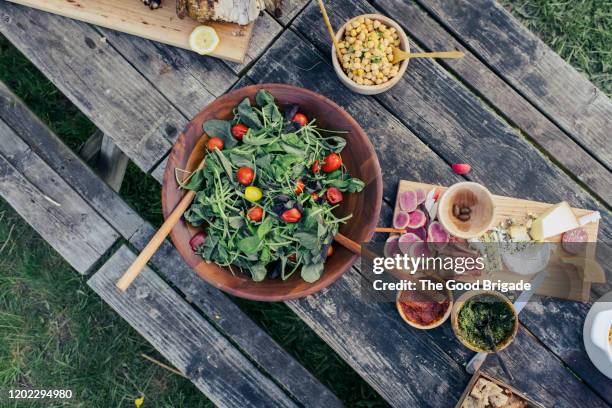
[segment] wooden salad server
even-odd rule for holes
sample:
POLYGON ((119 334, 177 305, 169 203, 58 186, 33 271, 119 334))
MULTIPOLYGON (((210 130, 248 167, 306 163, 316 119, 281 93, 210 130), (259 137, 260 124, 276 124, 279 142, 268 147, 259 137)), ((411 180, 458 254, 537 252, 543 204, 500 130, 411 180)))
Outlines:
POLYGON ((395 47, 393 50, 393 59, 392 61, 394 64, 410 58, 460 58, 465 55, 462 51, 451 51, 429 52, 425 52, 411 53, 407 52, 395 47))
MULTIPOLYGON (((142 251, 118 281, 115 285, 122 291, 126 291, 131 284, 141 272, 149 260, 155 253, 185 212, 189 207, 194 199, 196 194, 195 190, 188 190, 181 200, 172 212, 142 251)), ((194 172, 203 168, 205 163, 205 159, 203 159, 194 172)))

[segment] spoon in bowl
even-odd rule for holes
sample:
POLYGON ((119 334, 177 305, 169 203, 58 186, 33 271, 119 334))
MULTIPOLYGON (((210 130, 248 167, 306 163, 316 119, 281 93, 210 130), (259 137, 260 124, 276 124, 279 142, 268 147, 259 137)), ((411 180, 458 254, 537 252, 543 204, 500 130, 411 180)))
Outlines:
POLYGON ((451 51, 429 52, 423 52, 411 53, 407 52, 395 47, 393 50, 393 58, 392 62, 395 64, 400 62, 406 59, 413 58, 462 58, 465 54, 460 51, 451 51))

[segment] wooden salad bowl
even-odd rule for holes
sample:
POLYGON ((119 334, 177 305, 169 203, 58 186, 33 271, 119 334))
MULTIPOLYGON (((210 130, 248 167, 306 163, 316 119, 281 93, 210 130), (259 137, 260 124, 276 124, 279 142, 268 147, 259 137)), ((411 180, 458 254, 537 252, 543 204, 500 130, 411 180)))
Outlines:
MULTIPOLYGON (((340 217, 352 212, 353 217, 345 224, 340 227, 340 232, 356 242, 366 242, 371 239, 380 214, 382 198, 382 184, 381 169, 374 149, 365 132, 352 117, 335 103, 323 96, 303 88, 282 84, 258 84, 235 90, 217 99, 193 118, 180 135, 169 157, 163 180, 162 193, 163 214, 166 219, 186 192, 178 187, 174 169, 194 170, 203 158, 208 137, 202 130, 203 123, 210 119, 229 119, 233 117, 232 110, 247 96, 253 104, 256 92, 262 88, 267 90, 275 97, 282 110, 284 105, 295 104, 310 118, 316 118, 318 126, 327 129, 348 132, 342 135, 348 140, 342 155, 343 161, 352 176, 362 179, 365 183, 365 189, 359 193, 345 194, 345 199, 336 211, 340 217)), ((230 270, 205 261, 190 248, 189 241, 198 231, 182 219, 173 229, 170 235, 175 246, 185 261, 203 279, 219 289, 238 297, 261 301, 282 301, 304 297, 321 290, 334 282, 357 260, 358 256, 334 243, 335 253, 326 261, 324 272, 319 280, 313 283, 303 281, 298 272, 285 281, 278 279, 266 279, 261 282, 254 282, 249 276, 238 271, 233 274, 230 270)))

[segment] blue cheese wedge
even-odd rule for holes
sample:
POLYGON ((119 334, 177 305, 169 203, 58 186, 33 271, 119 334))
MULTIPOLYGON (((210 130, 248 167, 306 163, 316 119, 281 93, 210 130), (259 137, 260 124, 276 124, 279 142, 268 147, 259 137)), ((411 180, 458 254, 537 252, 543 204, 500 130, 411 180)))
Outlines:
POLYGON ((529 233, 532 238, 537 241, 541 241, 565 232, 580 227, 579 223, 572 210, 567 202, 562 202, 552 206, 536 219, 533 223, 529 233))

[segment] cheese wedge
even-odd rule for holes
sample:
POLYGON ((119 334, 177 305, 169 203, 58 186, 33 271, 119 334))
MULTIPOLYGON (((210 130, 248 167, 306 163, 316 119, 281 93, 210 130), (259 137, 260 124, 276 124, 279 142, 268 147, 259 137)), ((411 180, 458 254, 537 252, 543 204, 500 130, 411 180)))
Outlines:
POLYGON ((529 233, 534 240, 540 241, 579 227, 580 226, 572 210, 567 202, 562 202, 552 206, 534 221, 530 230, 529 233))

